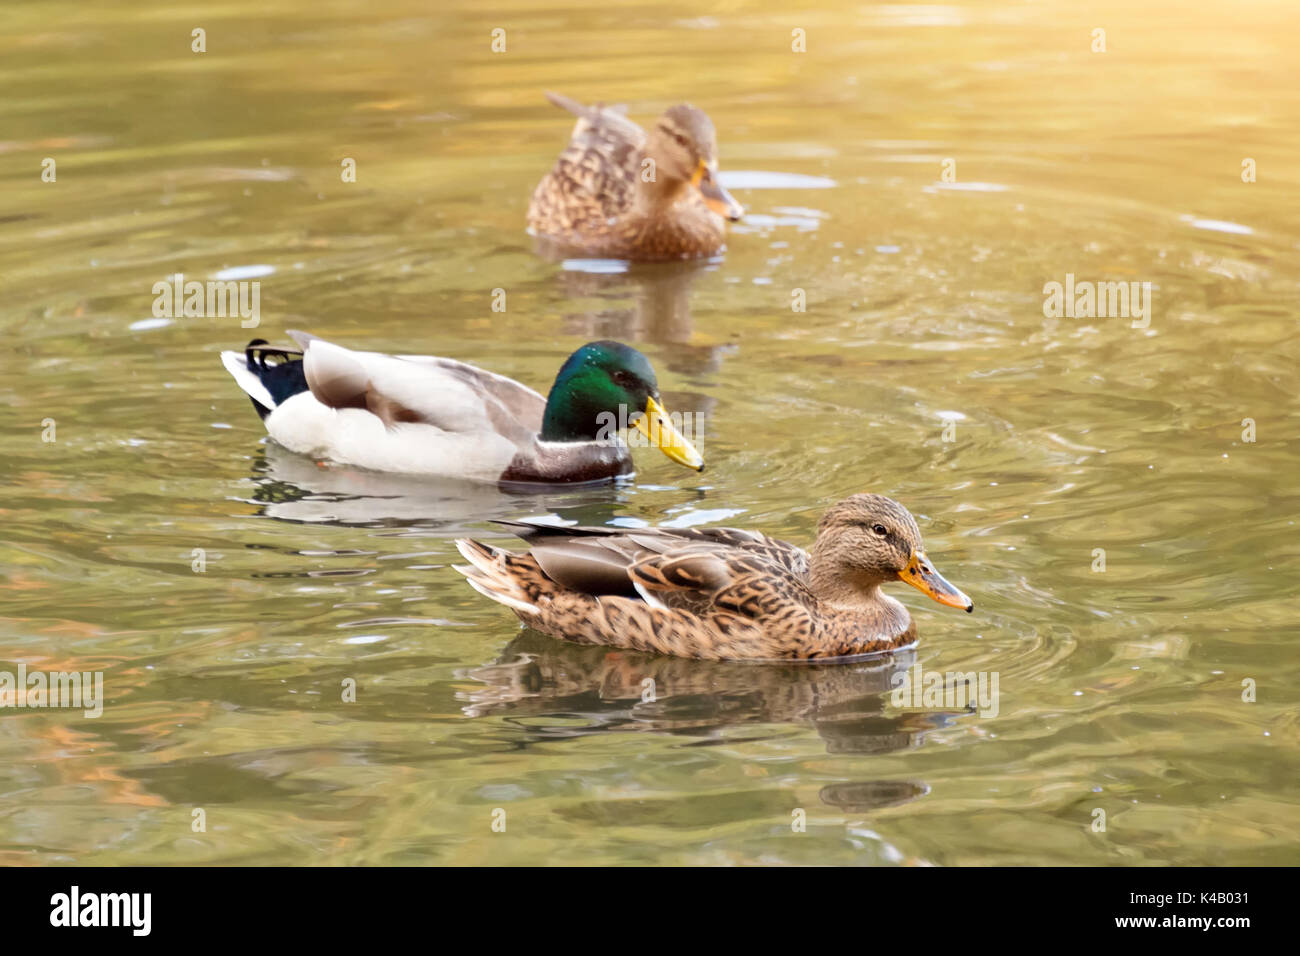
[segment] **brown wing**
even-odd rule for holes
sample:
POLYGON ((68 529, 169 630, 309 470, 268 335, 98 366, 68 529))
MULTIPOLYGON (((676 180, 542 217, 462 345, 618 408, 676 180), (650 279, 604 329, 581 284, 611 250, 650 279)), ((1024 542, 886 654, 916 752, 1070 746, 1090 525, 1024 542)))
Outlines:
POLYGON ((687 542, 674 533, 606 533, 594 528, 547 530, 525 523, 523 533, 544 538, 526 554, 514 554, 465 539, 456 544, 471 565, 457 567, 481 593, 511 607, 528 626, 571 640, 693 658, 746 659, 808 658, 841 654, 845 642, 825 633, 814 598, 804 581, 777 563, 738 547, 701 541, 687 542))
POLYGON ((703 543, 726 549, 733 549, 763 558, 801 578, 807 575, 809 557, 805 550, 793 544, 751 530, 721 527, 715 528, 653 528, 630 530, 605 526, 561 526, 537 522, 517 521, 496 521, 530 543, 556 545, 563 541, 584 538, 598 538, 607 539, 628 538, 637 542, 642 549, 659 553, 686 543, 703 543))
POLYGON ((610 219, 620 217, 631 205, 634 178, 638 171, 645 139, 645 132, 623 114, 623 108, 608 108, 601 105, 584 106, 558 94, 546 94, 552 102, 574 113, 578 118, 568 145, 560 155, 554 167, 537 186, 530 205, 528 223, 536 232, 553 235, 604 228, 610 219))
POLYGON ((810 609, 813 600, 805 582, 808 556, 802 549, 755 532, 735 528, 626 530, 583 526, 559 527, 530 522, 500 522, 531 543, 530 552, 546 575, 562 586, 588 595, 640 597, 649 603, 705 615, 716 610, 755 618, 776 613, 791 602, 810 609))
POLYGON ((791 543, 749 530, 723 527, 711 528, 671 530, 673 534, 691 540, 739 550, 772 563, 801 578, 808 574, 809 556, 805 550, 791 543))
POLYGON ((703 544, 693 544, 661 554, 645 555, 627 570, 640 595, 652 604, 656 602, 671 610, 684 610, 705 617, 718 612, 736 615, 756 621, 792 618, 811 618, 816 602, 807 585, 784 568, 760 556, 703 544))

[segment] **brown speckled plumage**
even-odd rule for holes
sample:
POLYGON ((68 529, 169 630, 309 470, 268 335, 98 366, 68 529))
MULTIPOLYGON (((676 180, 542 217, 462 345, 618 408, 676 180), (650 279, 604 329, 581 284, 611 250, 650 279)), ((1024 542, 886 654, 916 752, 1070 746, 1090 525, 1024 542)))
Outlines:
POLYGON ((624 116, 625 107, 584 106, 558 94, 546 94, 552 102, 578 116, 569 144, 533 192, 526 221, 535 234, 563 254, 645 261, 658 261, 707 257, 722 251, 725 240, 724 216, 738 219, 741 209, 717 184, 716 136, 711 120, 701 111, 683 103, 664 112, 648 133, 624 116))
POLYGON ((758 533, 736 529, 635 529, 560 527, 522 522, 506 523, 533 546, 520 555, 463 538, 456 545, 471 565, 457 567, 478 591, 512 608, 525 624, 558 638, 691 658, 712 659, 806 659, 850 656, 898 649, 915 641, 915 628, 905 606, 880 592, 879 584, 900 577, 944 603, 971 609, 970 601, 937 574, 925 558, 914 519, 900 504, 879 495, 855 495, 831 507, 822 519, 812 553, 758 533))

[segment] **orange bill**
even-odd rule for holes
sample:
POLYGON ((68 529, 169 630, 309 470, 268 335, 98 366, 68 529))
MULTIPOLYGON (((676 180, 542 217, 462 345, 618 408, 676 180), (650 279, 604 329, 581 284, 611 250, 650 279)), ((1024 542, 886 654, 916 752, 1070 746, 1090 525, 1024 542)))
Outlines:
POLYGON ((738 221, 744 213, 743 207, 718 183, 716 165, 711 165, 701 159, 691 183, 700 191, 708 208, 714 213, 731 221, 738 221))
POLYGON ((914 551, 907 567, 898 573, 900 578, 940 604, 973 612, 973 606, 971 599, 950 583, 935 570, 923 551, 914 551))

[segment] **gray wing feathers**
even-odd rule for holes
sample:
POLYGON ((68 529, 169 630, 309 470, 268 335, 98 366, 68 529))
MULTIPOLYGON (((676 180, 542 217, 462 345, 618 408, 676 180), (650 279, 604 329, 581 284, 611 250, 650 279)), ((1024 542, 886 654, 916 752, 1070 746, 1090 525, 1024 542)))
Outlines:
POLYGON ((305 378, 314 398, 333 408, 366 408, 389 422, 419 422, 451 432, 491 430, 521 444, 532 439, 541 428, 546 401, 539 393, 510 379, 451 359, 433 356, 394 355, 350 350, 304 332, 288 333, 302 346, 305 378))

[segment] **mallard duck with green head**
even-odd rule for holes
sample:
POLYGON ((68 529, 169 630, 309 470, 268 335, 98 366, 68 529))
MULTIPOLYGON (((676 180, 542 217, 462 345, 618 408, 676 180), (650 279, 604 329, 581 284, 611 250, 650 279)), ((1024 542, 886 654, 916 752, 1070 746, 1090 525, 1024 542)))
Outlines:
POLYGON ((917 630, 906 607, 880 590, 884 583, 902 580, 942 604, 972 612, 973 602, 938 573, 926 555, 915 519, 899 502, 877 494, 857 494, 835 504, 824 513, 811 551, 754 531, 730 528, 688 529, 559 526, 529 522, 501 522, 532 545, 526 552, 514 553, 466 538, 455 542, 468 564, 454 566, 478 592, 510 608, 526 625, 558 638, 683 657, 722 660, 775 660, 839 658, 897 650, 914 644, 917 630))
POLYGON ((547 93, 548 100, 579 117, 567 147, 534 191, 526 220, 533 233, 564 254, 641 261, 659 261, 708 257, 721 252, 725 242, 725 220, 738 221, 744 209, 719 183, 716 132, 706 113, 686 103, 671 107, 660 116, 648 133, 626 117, 626 107, 585 106, 559 94, 547 93))
POLYGON ((699 471, 704 460, 664 409, 652 363, 636 349, 615 341, 592 341, 573 352, 561 367, 547 397, 514 380, 450 358, 355 351, 302 332, 288 332, 300 348, 279 348, 257 338, 242 352, 222 352, 223 364, 250 399, 273 439, 296 453, 374 470, 498 482, 551 484, 600 481, 634 473, 631 453, 618 433, 624 424, 635 429, 673 461, 699 471))

